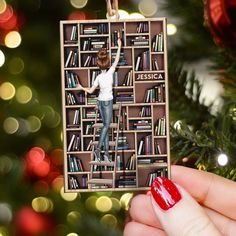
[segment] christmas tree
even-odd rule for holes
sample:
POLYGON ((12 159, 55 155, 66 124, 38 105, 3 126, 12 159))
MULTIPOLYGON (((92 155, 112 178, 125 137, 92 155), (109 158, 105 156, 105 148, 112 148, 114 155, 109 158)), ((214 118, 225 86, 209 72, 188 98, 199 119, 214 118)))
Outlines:
MULTIPOLYGON (((105 18, 106 10, 105 1, 74 1, 65 0, 56 2, 50 1, 25 1, 14 0, 8 1, 0 0, 0 63, 1 67, 0 84, 0 141, 1 145, 0 162, 0 235, 68 235, 72 236, 107 235, 122 235, 122 231, 127 215, 128 204, 133 194, 124 192, 118 193, 64 194, 63 189, 63 177, 61 110, 60 65, 59 21, 69 19, 94 19, 105 18), (96 6, 105 6, 100 8, 96 6)), ((235 23, 235 7, 232 1, 223 1, 214 9, 214 0, 202 1, 188 1, 184 3, 179 0, 169 0, 157 6, 162 7, 168 16, 168 23, 174 17, 177 21, 177 34, 169 37, 169 79, 171 126, 171 140, 172 162, 216 173, 232 180, 236 179, 235 161, 236 145, 235 131, 236 127, 236 70, 235 63, 236 59, 235 44, 236 34, 235 23), (222 105, 215 107, 214 103, 206 104, 201 100, 202 86, 197 76, 197 71, 188 70, 185 65, 191 63, 197 63, 204 58, 212 62, 208 70, 216 76, 225 89, 222 95, 222 105)), ((154 1, 119 1, 119 8, 131 12, 140 10, 147 17, 160 16, 154 1), (151 9, 142 8, 142 2, 146 2, 143 6, 154 4, 152 8, 153 12, 147 12, 151 9)))

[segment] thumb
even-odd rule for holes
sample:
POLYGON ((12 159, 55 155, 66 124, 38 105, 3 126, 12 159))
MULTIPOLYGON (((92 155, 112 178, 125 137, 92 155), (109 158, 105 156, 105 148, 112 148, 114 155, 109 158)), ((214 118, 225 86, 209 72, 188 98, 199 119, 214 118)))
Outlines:
POLYGON ((175 236, 209 236, 207 235, 215 236, 219 236, 221 235, 215 226, 204 212, 201 206, 180 186, 175 185, 172 181, 166 178, 162 177, 158 177, 152 182, 151 193, 152 193, 151 200, 153 208, 165 231, 168 235, 175 236))

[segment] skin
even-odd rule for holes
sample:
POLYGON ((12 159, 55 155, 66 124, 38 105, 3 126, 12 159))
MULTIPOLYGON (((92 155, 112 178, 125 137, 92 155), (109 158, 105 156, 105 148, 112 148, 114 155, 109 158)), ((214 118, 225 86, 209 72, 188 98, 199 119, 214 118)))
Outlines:
MULTIPOLYGON (((195 202, 200 204, 200 208, 210 221, 207 224, 209 223, 214 226, 219 233, 215 232, 211 234, 211 236, 220 235, 224 235, 231 236, 235 235, 236 229, 236 183, 232 181, 210 173, 193 169, 180 166, 172 166, 171 170, 172 176, 172 181, 178 186, 186 190, 187 194, 190 194, 195 202)), ((129 212, 130 214, 131 221, 126 224, 124 231, 124 236, 134 235, 136 236, 149 235, 147 236, 165 235, 173 228, 177 227, 179 223, 177 219, 172 223, 169 221, 177 215, 176 208, 170 211, 172 215, 170 216, 166 213, 163 214, 158 218, 152 203, 150 192, 146 194, 139 194, 133 198, 129 212), (165 225, 165 216, 168 220, 167 225, 165 225), (161 219, 162 225, 160 222, 161 219)), ((189 211, 181 216, 182 221, 188 221, 191 215, 196 213, 193 211, 199 211, 199 209, 190 207, 186 210, 189 211)), ((171 235, 186 235, 184 236, 193 235, 189 230, 186 234, 168 234, 171 235)), ((185 205, 177 203, 178 207, 184 209, 185 205)), ((180 233, 188 230, 181 229, 180 233)))

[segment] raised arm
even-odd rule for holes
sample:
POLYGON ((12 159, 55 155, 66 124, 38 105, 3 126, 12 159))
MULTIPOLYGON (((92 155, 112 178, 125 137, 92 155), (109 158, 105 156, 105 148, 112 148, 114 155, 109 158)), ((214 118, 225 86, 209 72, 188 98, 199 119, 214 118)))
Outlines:
POLYGON ((97 86, 95 86, 95 85, 89 88, 82 87, 81 84, 78 84, 76 88, 80 90, 82 90, 90 94, 93 93, 97 86))
POLYGON ((112 66, 116 68, 117 65, 119 61, 120 57, 121 45, 121 41, 119 37, 118 40, 118 47, 115 59, 115 61, 114 61, 112 66))

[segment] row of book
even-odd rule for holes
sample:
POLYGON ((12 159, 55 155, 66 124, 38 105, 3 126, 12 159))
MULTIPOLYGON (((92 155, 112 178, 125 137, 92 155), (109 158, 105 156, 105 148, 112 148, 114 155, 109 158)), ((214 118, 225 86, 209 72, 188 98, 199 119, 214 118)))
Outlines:
POLYGON ((108 44, 109 43, 108 38, 90 38, 86 39, 83 39, 82 44, 81 50, 84 51, 98 51, 103 48, 107 48, 109 47, 108 44))
POLYGON ((158 169, 151 173, 149 173, 146 183, 146 186, 149 187, 150 187, 155 178, 159 177, 159 176, 163 177, 167 177, 167 168, 160 168, 162 169, 158 169))
POLYGON ((149 71, 150 69, 150 52, 148 51, 146 51, 142 53, 136 57, 135 67, 135 71, 149 71))
POLYGON ((68 152, 73 151, 78 151, 80 150, 81 138, 79 133, 75 134, 72 134, 72 136, 68 138, 70 139, 68 140, 69 142, 67 150, 68 152))
POLYGON ((151 130, 152 126, 151 122, 147 120, 137 120, 139 121, 131 122, 130 123, 130 129, 133 130, 151 130))
POLYGON ((123 81, 121 82, 119 82, 119 76, 117 71, 115 71, 114 76, 113 74, 114 84, 115 87, 120 86, 133 86, 133 71, 132 69, 130 70, 126 73, 123 81))
POLYGON ((136 29, 136 33, 147 33, 148 31, 148 23, 146 22, 140 22, 137 27, 136 29))
POLYGON ((133 91, 117 91, 114 95, 115 101, 118 103, 133 103, 134 101, 134 96, 133 91))
POLYGON ((145 95, 144 100, 145 103, 160 102, 165 102, 165 85, 166 84, 163 83, 159 84, 155 86, 154 87, 147 90, 145 95))
POLYGON ((147 155, 152 154, 152 136, 150 135, 148 135, 146 136, 139 141, 139 143, 137 151, 137 155, 147 155))
POLYGON ((157 136, 165 136, 166 134, 166 121, 165 117, 161 117, 163 118, 159 118, 156 122, 154 129, 154 135, 157 136))
POLYGON ((155 36, 152 43, 152 51, 157 52, 162 52, 163 50, 163 41, 164 43, 163 38, 163 34, 162 32, 156 35, 155 36))
POLYGON ((68 155, 68 171, 71 172, 83 172, 84 170, 81 159, 79 157, 71 155, 68 155))
POLYGON ((158 164, 159 167, 164 167, 162 166, 166 167, 167 165, 166 156, 160 157, 150 157, 146 156, 148 157, 138 157, 137 162, 138 165, 143 165, 158 164))
POLYGON ((68 174, 68 183, 69 189, 87 189, 88 187, 88 186, 87 182, 88 178, 86 174, 82 175, 81 180, 81 182, 79 177, 78 175, 74 175, 70 174, 69 176, 68 174))
POLYGON ((92 25, 88 25, 80 24, 80 34, 84 35, 95 34, 107 34, 108 32, 108 24, 102 23, 96 25, 94 24, 92 25))
POLYGON ((65 65, 66 69, 68 67, 78 67, 78 51, 75 49, 71 49, 68 53, 66 58, 65 65))
POLYGON ((74 41, 75 43, 78 39, 78 36, 77 27, 78 26, 74 25, 71 27, 71 31, 69 35, 68 39, 65 40, 65 43, 70 43, 74 41))
POLYGON ((116 186, 119 188, 136 188, 137 186, 136 179, 136 175, 134 174, 131 174, 127 175, 122 175, 118 177, 120 178, 116 180, 116 186))
POLYGON ((80 125, 80 111, 81 110, 78 109, 74 110, 74 113, 72 123, 68 122, 67 125, 68 128, 73 127, 79 127, 80 125))
POLYGON ((85 100, 85 97, 83 92, 76 93, 78 94, 76 96, 76 94, 71 92, 67 92, 66 95, 66 99, 67 105, 75 105, 84 104, 85 100))
POLYGON ((135 37, 130 39, 130 44, 133 46, 148 46, 149 44, 149 40, 148 36, 135 36, 135 37))
MULTIPOLYGON (((118 61, 118 66, 124 66, 128 65, 128 63, 126 59, 125 54, 126 53, 122 52, 120 54, 119 63, 118 61)), ((115 61, 116 55, 117 52, 112 52, 111 55, 111 59, 112 63, 115 61)))
POLYGON ((68 88, 76 88, 77 84, 81 83, 80 82, 79 77, 76 73, 72 72, 66 70, 65 72, 66 86, 68 88))
MULTIPOLYGON (((120 30, 116 30, 111 33, 111 46, 113 47, 118 46, 118 42, 117 44, 118 38, 120 38, 122 40, 124 33, 124 29, 118 29, 120 30)), ((123 46, 123 43, 122 44, 123 46)))
POLYGON ((83 66, 84 67, 96 67, 97 66, 96 63, 96 56, 94 55, 90 55, 86 56, 86 57, 84 61, 83 66))
POLYGON ((150 117, 151 115, 151 107, 149 106, 143 106, 140 111, 139 114, 140 117, 150 117))

